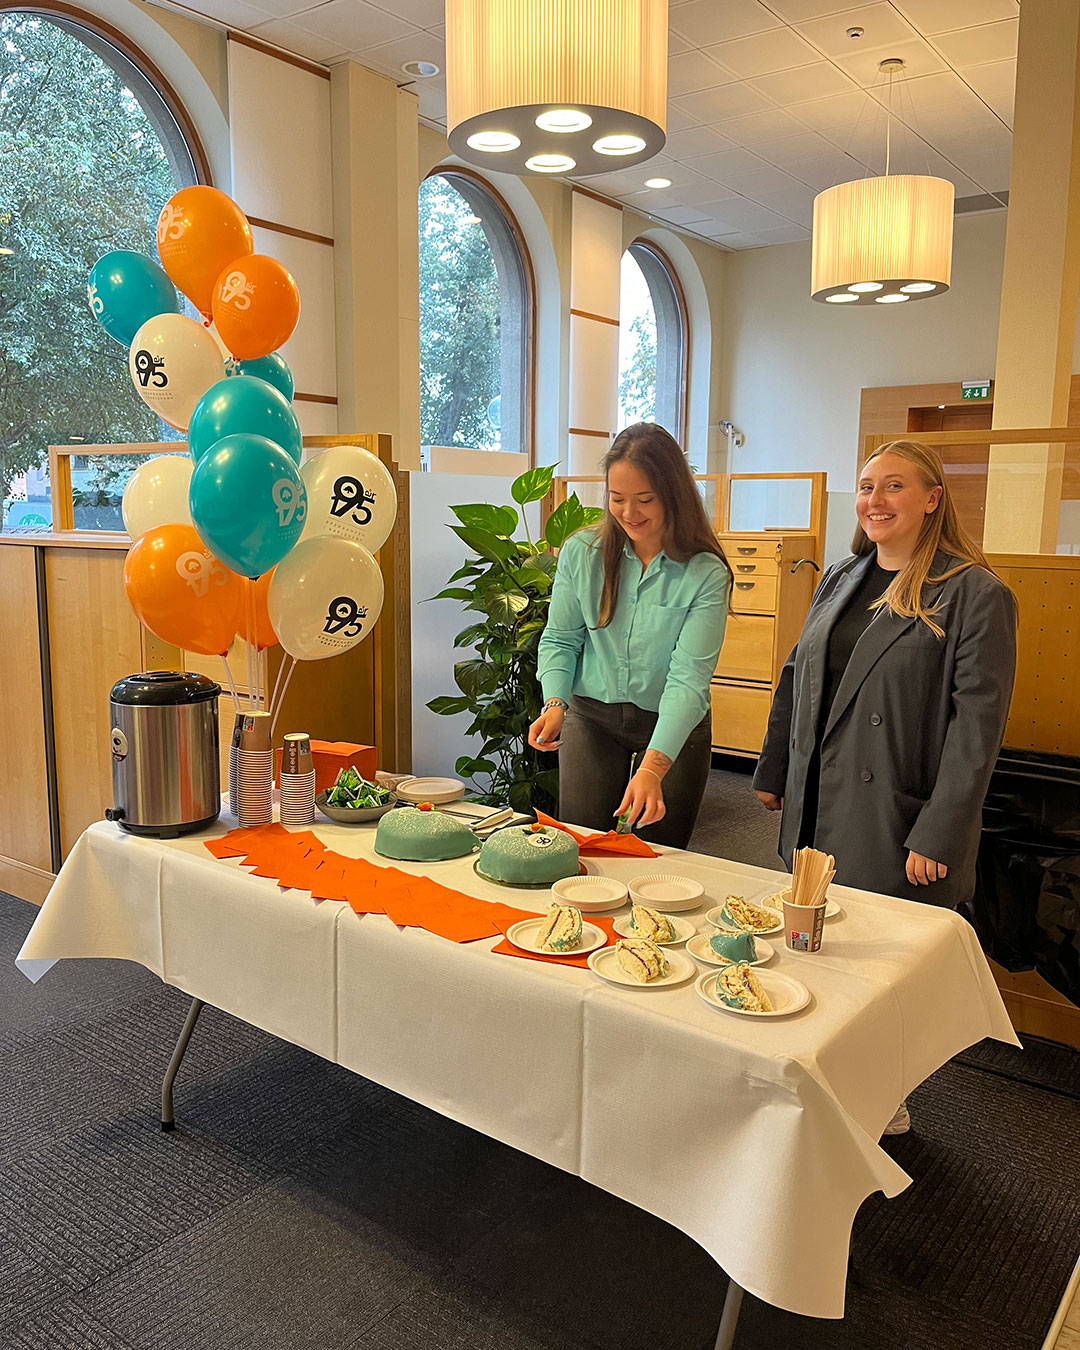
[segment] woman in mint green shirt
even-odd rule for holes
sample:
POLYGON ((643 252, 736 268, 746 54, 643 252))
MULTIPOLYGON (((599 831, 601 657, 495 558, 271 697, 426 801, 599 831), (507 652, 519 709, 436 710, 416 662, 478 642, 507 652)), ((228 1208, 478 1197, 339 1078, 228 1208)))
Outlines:
POLYGON ((711 763, 709 688, 723 638, 732 576, 680 447, 661 426, 639 422, 620 433, 603 461, 608 506, 602 522, 569 538, 560 552, 547 623, 539 645, 538 672, 545 702, 540 716, 529 728, 529 745, 546 752, 560 748, 560 819, 604 831, 623 813, 648 841, 685 847, 693 830, 711 763))

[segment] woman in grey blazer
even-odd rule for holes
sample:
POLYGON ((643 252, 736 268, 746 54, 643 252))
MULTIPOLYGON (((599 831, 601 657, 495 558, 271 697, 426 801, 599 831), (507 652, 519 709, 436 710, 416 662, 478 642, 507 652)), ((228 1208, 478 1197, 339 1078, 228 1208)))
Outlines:
POLYGON ((1015 601, 959 522, 938 454, 915 441, 887 444, 864 465, 857 492, 858 525, 851 556, 829 568, 817 588, 799 641, 784 667, 770 712, 767 736, 753 781, 758 796, 767 809, 783 809, 779 853, 790 868, 793 848, 811 845, 835 856, 838 884, 953 907, 973 894, 982 805, 1004 732, 1015 671, 1015 601))

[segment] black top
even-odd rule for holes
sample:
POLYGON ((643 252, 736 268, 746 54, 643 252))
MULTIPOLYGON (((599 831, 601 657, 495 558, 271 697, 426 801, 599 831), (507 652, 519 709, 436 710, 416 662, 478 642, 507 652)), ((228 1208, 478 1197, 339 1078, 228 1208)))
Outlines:
POLYGON ((221 686, 202 674, 173 671, 151 671, 132 675, 116 683, 110 692, 110 702, 116 704, 149 706, 171 706, 209 701, 221 694, 221 686))
POLYGON ((878 611, 869 607, 883 594, 898 573, 884 569, 874 560, 868 569, 864 577, 830 632, 828 644, 825 678, 819 726, 819 734, 823 731, 848 663, 856 644, 878 611))

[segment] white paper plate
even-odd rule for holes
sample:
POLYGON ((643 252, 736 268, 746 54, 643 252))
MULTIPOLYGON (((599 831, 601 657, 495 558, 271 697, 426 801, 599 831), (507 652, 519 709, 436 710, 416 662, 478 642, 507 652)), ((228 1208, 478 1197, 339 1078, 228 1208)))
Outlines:
POLYGON ((630 881, 628 889, 632 900, 666 913, 672 913, 696 908, 704 894, 704 887, 698 882, 685 876, 663 873, 650 873, 637 876, 630 881))
POLYGON ((582 934, 577 945, 573 948, 555 952, 542 949, 536 944, 541 927, 546 921, 545 917, 517 922, 509 928, 506 935, 510 942, 521 949, 537 955, 552 957, 557 956, 579 956, 594 951, 605 944, 608 940, 607 934, 597 926, 584 922, 582 926, 582 934))
MULTIPOLYGON (((724 906, 718 906, 706 913, 706 920, 715 927, 729 932, 742 931, 730 918, 724 916, 724 906)), ((771 927, 755 932, 755 936, 778 933, 783 931, 783 917, 781 913, 771 910, 776 916, 776 921, 771 927)), ((754 903, 763 908, 771 908, 756 900, 754 903)))
MULTIPOLYGON (((668 947, 682 944, 694 936, 696 930, 693 923, 676 915, 669 918, 676 935, 673 939, 662 942, 655 940, 659 946, 668 947)), ((621 937, 632 938, 642 936, 631 927, 632 921, 632 914, 624 914, 614 921, 614 929, 621 937)))
MULTIPOLYGON (((722 967, 733 963, 715 953, 709 945, 710 934, 702 933, 694 936, 687 944, 687 950, 692 956, 706 964, 722 967)), ((754 941, 755 945, 756 959, 748 964, 759 966, 768 962, 774 954, 774 947, 763 938, 755 936, 754 941)))
POLYGON ((711 1006, 726 1012, 750 1018, 771 1018, 789 1015, 799 1011, 810 1002, 810 992, 800 981, 778 971, 759 970, 758 977, 774 1006, 771 1012, 756 1012, 727 1006, 717 997, 715 991, 717 976, 712 972, 707 972, 698 979, 695 987, 700 997, 711 1006))
POLYGON ((668 969, 666 976, 644 983, 638 982, 620 968, 616 960, 614 947, 609 947, 589 955, 588 965, 597 976, 611 983, 639 990, 664 988, 682 984, 693 977, 697 969, 685 954, 668 949, 665 953, 668 969))
POLYGON ((410 803, 429 802, 433 804, 448 803, 461 799, 465 794, 465 784, 453 778, 427 777, 409 779, 401 783, 396 790, 399 798, 410 803))
POLYGON ((614 910, 625 904, 627 899, 627 885, 612 878, 591 875, 563 878, 552 885, 551 892, 554 900, 560 903, 571 904, 582 912, 597 912, 614 910))

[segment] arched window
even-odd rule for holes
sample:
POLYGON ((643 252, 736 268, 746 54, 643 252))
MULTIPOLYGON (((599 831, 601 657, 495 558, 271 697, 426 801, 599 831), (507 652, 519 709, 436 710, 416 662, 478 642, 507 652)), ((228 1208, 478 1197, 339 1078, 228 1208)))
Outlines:
POLYGON ((678 279, 667 258, 655 245, 639 239, 624 252, 621 267, 619 370, 619 427, 639 421, 656 421, 681 441, 686 421, 687 363, 686 307, 678 279))
MULTIPOLYGON (((121 35, 104 32, 95 20, 8 9, 0 14, 0 511, 7 526, 51 524, 51 505, 43 469, 49 444, 158 441, 177 438, 137 397, 128 374, 126 349, 108 337, 94 320, 87 304, 87 277, 99 256, 124 247, 156 256, 155 227, 161 207, 177 188, 197 181, 196 165, 181 127, 182 115, 151 82, 152 66, 140 70, 121 35)), ((79 526, 119 529, 119 497, 132 460, 106 458, 72 466, 79 526)))
POLYGON ((428 176, 419 190, 419 235, 421 440, 425 450, 439 446, 531 453, 531 377, 532 281, 527 252, 515 222, 497 194, 476 176, 449 168, 428 176))

